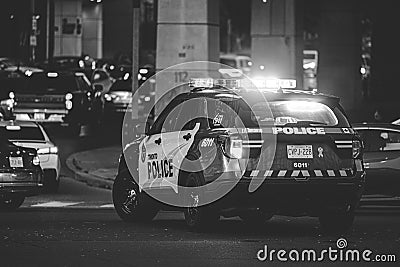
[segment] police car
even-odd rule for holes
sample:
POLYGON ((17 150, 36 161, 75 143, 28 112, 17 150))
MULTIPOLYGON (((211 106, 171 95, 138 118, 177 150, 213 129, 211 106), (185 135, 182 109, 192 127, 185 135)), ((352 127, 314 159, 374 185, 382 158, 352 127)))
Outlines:
POLYGON ((132 221, 152 220, 159 209, 168 209, 174 206, 183 208, 186 222, 190 229, 203 229, 220 218, 237 216, 249 223, 263 223, 274 215, 305 216, 318 216, 323 230, 330 231, 344 231, 350 228, 363 191, 365 176, 363 165, 362 142, 351 126, 337 97, 321 94, 314 91, 295 90, 295 81, 289 80, 260 81, 255 88, 239 81, 203 79, 190 81, 191 90, 177 96, 165 107, 151 126, 146 127, 145 135, 127 144, 121 157, 118 171, 113 188, 113 200, 116 211, 123 220, 132 221), (232 82, 235 86, 226 86, 232 82))

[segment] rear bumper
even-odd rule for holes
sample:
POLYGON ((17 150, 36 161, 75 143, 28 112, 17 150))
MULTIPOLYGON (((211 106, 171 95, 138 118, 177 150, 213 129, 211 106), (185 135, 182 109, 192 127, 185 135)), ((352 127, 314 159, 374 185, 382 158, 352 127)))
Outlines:
POLYGON ((14 178, 10 179, 10 173, 0 173, 0 195, 16 194, 14 193, 22 194, 26 196, 38 195, 43 187, 43 175, 42 171, 34 171, 32 172, 24 172, 12 173, 13 177, 14 178))
MULTIPOLYGON (((298 180, 285 178, 267 179, 259 184, 261 185, 252 192, 249 191, 251 179, 242 179, 224 196, 214 203, 219 207, 222 208, 261 208, 278 214, 299 215, 312 215, 320 213, 323 210, 341 208, 350 205, 354 207, 358 206, 360 200, 364 189, 365 179, 365 172, 358 172, 353 178, 333 177, 322 177, 304 180, 298 180)), ((232 181, 225 180, 207 185, 205 192, 206 197, 221 194, 232 188, 232 181)))
MULTIPOLYGON (((340 177, 322 177, 305 180, 298 180, 286 178, 272 178, 260 181, 260 185, 257 189, 250 193, 249 187, 252 180, 244 176, 239 180, 232 175, 225 175, 224 179, 218 180, 201 187, 200 194, 204 194, 200 198, 199 205, 210 204, 220 210, 232 209, 233 210, 238 210, 250 208, 261 208, 275 214, 298 216, 308 215, 315 216, 330 209, 340 209, 347 208, 349 205, 355 209, 358 205, 364 190, 365 178, 365 172, 357 172, 355 176, 346 178, 340 177)), ((171 187, 157 188, 143 189, 158 200, 165 199, 171 199, 175 203, 181 203, 182 208, 185 204, 184 188, 179 188, 176 194, 171 187)))

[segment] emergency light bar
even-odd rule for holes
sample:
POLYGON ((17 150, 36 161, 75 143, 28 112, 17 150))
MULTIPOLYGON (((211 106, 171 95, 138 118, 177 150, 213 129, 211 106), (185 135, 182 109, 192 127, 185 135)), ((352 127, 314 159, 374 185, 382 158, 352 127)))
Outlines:
POLYGON ((259 89, 291 89, 296 88, 296 80, 292 79, 256 79, 252 80, 238 79, 223 79, 201 78, 197 78, 193 79, 190 79, 189 84, 190 87, 202 87, 206 88, 221 87, 225 87, 229 89, 246 88, 251 88, 255 86, 259 89))

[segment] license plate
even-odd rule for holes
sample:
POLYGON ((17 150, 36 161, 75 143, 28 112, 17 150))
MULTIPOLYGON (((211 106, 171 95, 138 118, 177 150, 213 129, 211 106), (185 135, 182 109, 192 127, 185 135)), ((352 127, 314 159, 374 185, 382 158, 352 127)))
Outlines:
POLYGON ((313 158, 312 147, 312 145, 287 145, 287 153, 288 159, 298 159, 309 158, 313 158))
POLYGON ((45 114, 43 113, 35 113, 34 115, 34 119, 37 120, 45 120, 45 114))
POLYGON ((10 163, 10 167, 14 168, 23 167, 23 161, 22 157, 10 157, 9 160, 10 163))

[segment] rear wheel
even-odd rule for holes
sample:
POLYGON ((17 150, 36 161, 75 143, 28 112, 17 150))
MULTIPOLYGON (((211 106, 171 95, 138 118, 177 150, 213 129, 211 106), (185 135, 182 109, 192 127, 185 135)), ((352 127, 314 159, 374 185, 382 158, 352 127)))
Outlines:
POLYGON ((220 216, 218 212, 213 208, 209 206, 200 206, 201 201, 203 196, 202 191, 197 187, 203 185, 202 180, 200 174, 194 173, 189 173, 185 185, 186 187, 184 195, 185 206, 184 213, 185 221, 190 230, 195 231, 202 231, 206 230, 219 220, 220 216))
POLYGON ((320 215, 319 220, 321 228, 324 232, 329 233, 343 233, 349 231, 352 227, 355 216, 355 214, 354 209, 350 208, 349 210, 343 210, 324 213, 320 215))
POLYGON ((127 175, 128 176, 117 176, 114 182, 112 192, 113 201, 115 209, 120 218, 125 221, 132 222, 142 222, 151 221, 156 215, 158 211, 157 207, 155 205, 151 205, 151 201, 145 201, 145 196, 143 192, 139 192, 139 187, 133 179, 127 175))
POLYGON ((23 203, 25 199, 25 196, 19 195, 13 195, 3 198, 0 199, 0 210, 3 211, 13 211, 19 208, 23 203))

